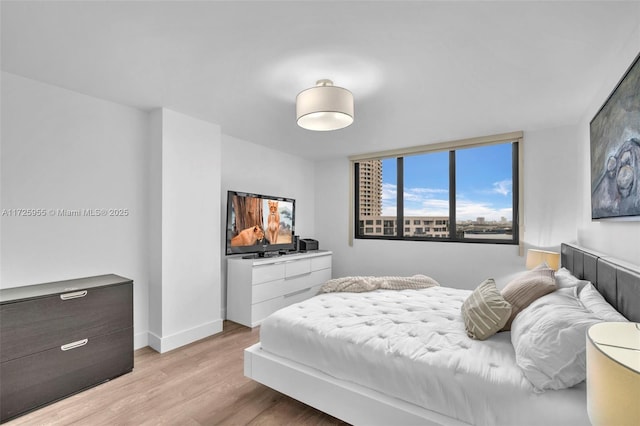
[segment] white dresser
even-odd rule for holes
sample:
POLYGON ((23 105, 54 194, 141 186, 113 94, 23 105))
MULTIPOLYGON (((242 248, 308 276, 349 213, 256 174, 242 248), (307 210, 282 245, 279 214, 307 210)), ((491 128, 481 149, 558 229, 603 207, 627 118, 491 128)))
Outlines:
POLYGON ((270 314, 284 307, 316 295, 322 284, 331 278, 332 252, 319 250, 302 253, 290 254, 278 257, 270 258, 245 259, 237 257, 227 259, 227 319, 246 326, 255 327, 270 314))

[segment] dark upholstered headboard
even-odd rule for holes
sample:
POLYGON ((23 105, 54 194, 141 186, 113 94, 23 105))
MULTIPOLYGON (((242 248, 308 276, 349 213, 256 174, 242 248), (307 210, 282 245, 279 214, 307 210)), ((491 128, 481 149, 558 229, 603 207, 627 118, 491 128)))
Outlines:
POLYGON ((640 268, 590 250, 567 244, 561 244, 561 264, 575 276, 580 279, 591 281, 598 290, 610 304, 628 319, 634 322, 640 322, 640 268))

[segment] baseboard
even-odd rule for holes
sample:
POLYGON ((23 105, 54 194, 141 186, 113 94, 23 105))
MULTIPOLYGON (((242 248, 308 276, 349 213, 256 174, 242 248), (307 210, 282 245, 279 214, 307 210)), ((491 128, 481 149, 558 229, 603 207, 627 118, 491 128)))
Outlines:
POLYGON ((148 346, 157 351, 161 353, 161 347, 162 339, 158 336, 152 332, 148 331, 148 346))
POLYGON ((134 350, 140 349, 144 347, 149 346, 149 339, 148 337, 149 333, 147 332, 141 332, 143 333, 138 333, 134 334, 134 350))
POLYGON ((221 332, 223 328, 223 319, 218 319, 174 334, 161 337, 151 332, 148 332, 148 345, 159 353, 164 353, 204 338, 221 332))

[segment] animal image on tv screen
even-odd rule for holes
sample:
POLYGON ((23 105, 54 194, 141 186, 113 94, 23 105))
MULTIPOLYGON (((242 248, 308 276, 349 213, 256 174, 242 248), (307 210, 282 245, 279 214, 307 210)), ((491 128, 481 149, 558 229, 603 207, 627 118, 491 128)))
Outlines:
POLYGON ((230 244, 231 247, 282 244, 288 244, 292 243, 293 228, 292 224, 293 216, 293 203, 285 200, 243 195, 234 195, 230 198, 232 203, 231 216, 231 224, 232 228, 230 244))

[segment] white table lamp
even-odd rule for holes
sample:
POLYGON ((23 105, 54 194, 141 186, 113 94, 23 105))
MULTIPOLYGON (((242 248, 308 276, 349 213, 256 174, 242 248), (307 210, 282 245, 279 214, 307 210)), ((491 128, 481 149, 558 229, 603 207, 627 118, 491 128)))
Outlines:
POLYGON ((549 267, 554 270, 558 270, 560 266, 560 254, 556 252, 533 249, 530 249, 527 251, 526 266, 527 269, 532 269, 541 264, 546 262, 549 267))
POLYGON ((594 426, 636 426, 640 424, 640 324, 629 322, 610 322, 593 325, 587 332, 587 407, 590 420, 594 426))

